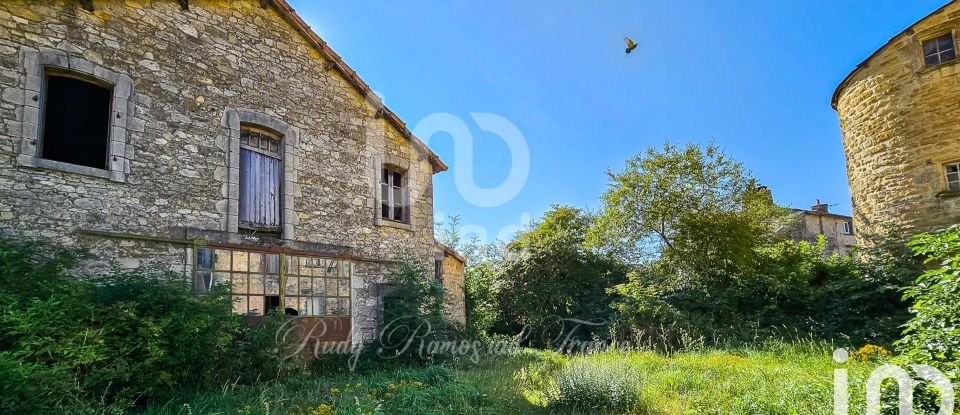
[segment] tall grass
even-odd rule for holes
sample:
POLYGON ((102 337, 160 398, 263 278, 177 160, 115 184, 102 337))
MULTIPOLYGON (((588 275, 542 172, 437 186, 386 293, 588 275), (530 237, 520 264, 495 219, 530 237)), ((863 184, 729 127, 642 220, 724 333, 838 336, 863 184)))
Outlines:
POLYGON ((833 413, 833 371, 838 368, 847 369, 850 379, 851 415, 863 415, 863 385, 870 371, 883 362, 853 359, 842 365, 832 361, 833 345, 828 343, 780 341, 729 349, 702 348, 665 354, 649 351, 619 351, 571 356, 550 352, 523 350, 508 356, 485 356, 478 362, 454 361, 442 366, 379 368, 361 372, 318 373, 286 381, 250 386, 228 385, 218 392, 189 393, 149 408, 146 413, 153 415, 207 414, 291 414, 295 415, 364 414, 561 414, 565 413, 665 415, 707 414, 726 415, 828 415, 833 413))

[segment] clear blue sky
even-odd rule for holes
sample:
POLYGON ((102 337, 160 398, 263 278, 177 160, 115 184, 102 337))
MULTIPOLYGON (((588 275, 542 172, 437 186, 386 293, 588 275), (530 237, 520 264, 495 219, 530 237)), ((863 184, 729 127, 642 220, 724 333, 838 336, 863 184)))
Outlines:
MULTIPOLYGON (((812 0, 796 2, 731 0, 609 1, 374 1, 322 2, 291 0, 300 15, 385 99, 386 104, 412 127, 432 113, 450 113, 464 119, 471 128, 476 142, 474 167, 477 186, 486 187, 500 183, 508 174, 511 157, 503 140, 480 131, 469 115, 475 112, 497 113, 520 128, 530 148, 530 174, 521 192, 507 204, 488 208, 474 206, 459 195, 452 171, 435 175, 435 208, 441 215, 460 214, 465 224, 481 226, 494 238, 502 227, 519 224, 525 212, 536 219, 554 203, 595 209, 607 184, 606 169, 619 169, 626 158, 667 139, 678 142, 715 140, 773 190, 777 202, 790 207, 807 207, 819 198, 841 214, 851 210, 837 115, 830 107, 830 96, 839 82, 858 64, 895 34, 942 5, 947 0, 812 0), (632 55, 624 54, 623 35, 629 35, 640 44, 632 55)), ((452 139, 438 136, 429 141, 436 152, 455 169, 452 139)))

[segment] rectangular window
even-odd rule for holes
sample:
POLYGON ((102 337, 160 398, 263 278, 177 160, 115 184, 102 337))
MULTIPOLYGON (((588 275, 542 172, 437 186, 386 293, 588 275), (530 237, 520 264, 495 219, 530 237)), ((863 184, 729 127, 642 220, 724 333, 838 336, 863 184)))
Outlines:
POLYGON ((956 53, 954 45, 954 40, 952 34, 948 33, 939 37, 927 40, 922 42, 922 46, 925 64, 929 67, 952 61, 956 59, 956 53))
POLYGON ((276 233, 280 232, 281 222, 281 189, 282 161, 280 155, 281 139, 273 134, 260 130, 244 126, 240 133, 239 212, 239 227, 246 229, 276 233))
POLYGON ((46 74, 46 85, 43 103, 43 119, 40 158, 100 169, 107 169, 107 161, 111 105, 113 94, 111 89, 92 82, 54 72, 46 74))
POLYGON ((846 235, 852 235, 853 233, 853 226, 852 222, 844 222, 843 225, 843 233, 846 235))
POLYGON ((310 316, 349 316, 351 308, 350 296, 352 267, 350 262, 336 259, 204 247, 197 249, 194 285, 197 293, 209 293, 217 285, 223 285, 232 296, 234 313, 252 316, 263 316, 274 310, 282 310, 287 315, 310 316))
POLYGON ((947 191, 960 191, 960 162, 953 162, 945 165, 946 180, 947 186, 947 191))
POLYGON ((409 212, 407 200, 407 190, 406 177, 402 172, 389 168, 383 168, 380 182, 381 188, 381 218, 388 220, 407 223, 409 222, 409 212))
POLYGON ((435 259, 435 279, 442 284, 443 278, 443 264, 442 260, 437 259, 436 261, 435 259))

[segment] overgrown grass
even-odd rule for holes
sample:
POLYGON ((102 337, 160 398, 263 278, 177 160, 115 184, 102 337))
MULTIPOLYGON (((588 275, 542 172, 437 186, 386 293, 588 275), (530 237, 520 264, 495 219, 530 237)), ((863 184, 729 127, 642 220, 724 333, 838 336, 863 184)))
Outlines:
POLYGON ((397 368, 355 373, 347 372, 309 375, 289 381, 252 386, 227 386, 216 392, 189 394, 148 409, 147 413, 159 415, 188 414, 464 414, 537 414, 564 413, 669 415, 708 414, 728 415, 781 414, 825 415, 833 413, 833 373, 836 368, 847 369, 850 377, 851 414, 862 414, 863 384, 869 372, 880 362, 864 362, 854 358, 841 366, 831 359, 832 347, 826 344, 799 344, 769 344, 764 347, 691 351, 667 355, 650 352, 613 352, 571 357, 549 352, 525 350, 509 356, 488 356, 475 363, 467 361, 415 368, 397 368))

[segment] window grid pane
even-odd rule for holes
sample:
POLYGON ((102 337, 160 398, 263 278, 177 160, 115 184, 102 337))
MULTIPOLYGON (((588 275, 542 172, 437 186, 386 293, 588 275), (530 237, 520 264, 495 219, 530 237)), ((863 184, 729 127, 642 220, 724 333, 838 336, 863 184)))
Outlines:
POLYGON ((960 191, 960 163, 953 163, 945 165, 946 178, 947 182, 947 191, 960 191))
POLYGON ((213 286, 224 285, 232 296, 234 313, 261 317, 274 307, 295 309, 298 315, 309 316, 349 316, 351 307, 350 286, 352 268, 349 261, 316 257, 297 256, 204 247, 197 249, 197 259, 194 274, 194 286, 199 293, 210 292, 213 286), (280 260, 285 261, 285 271, 281 280, 280 260))

